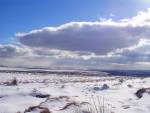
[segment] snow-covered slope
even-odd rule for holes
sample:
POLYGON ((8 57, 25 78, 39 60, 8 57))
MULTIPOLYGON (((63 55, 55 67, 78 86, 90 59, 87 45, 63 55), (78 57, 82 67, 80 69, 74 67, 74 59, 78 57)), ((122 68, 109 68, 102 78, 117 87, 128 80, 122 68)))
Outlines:
POLYGON ((105 107, 104 111, 99 110, 99 113, 150 113, 150 96, 148 93, 144 93, 142 98, 136 98, 135 93, 138 89, 150 87, 150 78, 123 77, 117 76, 106 77, 104 76, 96 76, 74 75, 62 75, 52 74, 22 73, 9 73, 1 72, 0 75, 0 113, 49 113, 47 112, 41 112, 46 109, 53 113, 73 113, 79 107, 84 106, 80 112, 81 113, 85 113, 84 111, 90 108, 87 106, 97 104, 96 106, 100 106, 105 107), (9 84, 13 78, 17 78, 17 85, 11 85, 9 84))

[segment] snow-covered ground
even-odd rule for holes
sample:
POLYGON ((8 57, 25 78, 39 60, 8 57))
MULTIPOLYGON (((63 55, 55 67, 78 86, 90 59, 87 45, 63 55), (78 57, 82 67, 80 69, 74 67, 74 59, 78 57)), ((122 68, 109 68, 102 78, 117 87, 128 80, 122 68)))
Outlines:
MULTIPOLYGON (((91 111, 91 108, 95 110, 95 113, 99 112, 100 113, 150 113, 150 94, 144 93, 143 97, 139 99, 135 95, 135 93, 138 89, 150 87, 150 78, 123 77, 117 76, 98 76, 74 75, 41 74, 33 73, 11 73, 1 72, 0 75, 0 113, 44 113, 48 113, 48 109, 51 113, 90 113, 84 111, 91 111), (15 78, 17 79, 17 85, 13 85, 7 84, 15 78)), ((100 74, 105 74, 104 72, 100 74)))

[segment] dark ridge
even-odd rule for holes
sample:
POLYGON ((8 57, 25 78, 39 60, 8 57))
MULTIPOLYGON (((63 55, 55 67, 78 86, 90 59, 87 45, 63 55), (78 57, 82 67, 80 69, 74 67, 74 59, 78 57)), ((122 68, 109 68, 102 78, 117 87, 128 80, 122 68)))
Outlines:
POLYGON ((126 76, 139 77, 150 77, 150 70, 104 70, 101 72, 105 72, 111 75, 116 76, 126 76))
POLYGON ((49 71, 45 70, 0 70, 0 73, 21 73, 26 74, 30 73, 35 74, 42 74, 42 75, 46 74, 50 74, 65 75, 81 75, 92 76, 90 75, 95 76, 99 76, 98 73, 83 71, 64 71, 60 70, 62 71, 53 70, 49 71))

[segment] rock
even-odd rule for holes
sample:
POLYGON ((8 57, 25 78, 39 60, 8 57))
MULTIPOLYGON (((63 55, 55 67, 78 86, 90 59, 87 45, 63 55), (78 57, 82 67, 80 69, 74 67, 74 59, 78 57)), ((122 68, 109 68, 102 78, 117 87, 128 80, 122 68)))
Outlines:
POLYGON ((47 98, 51 95, 47 94, 38 94, 36 95, 35 96, 35 97, 42 98, 47 98))
POLYGON ((33 91, 30 95, 34 97, 41 98, 47 98, 51 96, 48 94, 44 94, 37 90, 38 89, 33 89, 33 91))
POLYGON ((124 81, 124 79, 119 79, 119 83, 122 84, 124 81))
POLYGON ((138 98, 142 98, 144 92, 145 94, 146 90, 145 88, 141 88, 143 89, 139 89, 135 94, 138 98))
POLYGON ((102 89, 99 87, 96 87, 92 88, 96 91, 98 91, 102 89))
POLYGON ((130 84, 126 85, 130 88, 132 88, 134 87, 130 84))
POLYGON ((101 87, 95 87, 92 89, 96 91, 105 90, 109 88, 110 87, 106 84, 105 84, 101 87))
POLYGON ((47 94, 36 93, 32 93, 34 94, 31 94, 31 96, 39 98, 47 98, 51 95, 47 94))
POLYGON ((101 89, 102 90, 109 89, 109 86, 106 84, 104 84, 101 89))

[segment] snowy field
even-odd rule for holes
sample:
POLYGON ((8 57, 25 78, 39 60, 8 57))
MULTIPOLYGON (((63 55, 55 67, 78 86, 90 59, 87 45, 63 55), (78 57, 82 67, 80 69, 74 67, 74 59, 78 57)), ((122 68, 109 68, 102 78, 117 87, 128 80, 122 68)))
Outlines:
POLYGON ((91 76, 86 76, 86 73, 82 74, 82 73, 78 74, 72 73, 71 75, 67 74, 61 74, 49 73, 45 74, 37 73, 33 73, 1 72, 0 75, 0 113, 150 113, 150 95, 148 92, 143 94, 141 98, 138 98, 135 94, 138 90, 142 88, 146 88, 150 87, 150 78, 125 77, 117 76, 109 76, 105 73, 101 73, 101 76, 96 76, 91 73, 91 76), (12 81, 16 79, 17 81, 12 84, 12 81))

